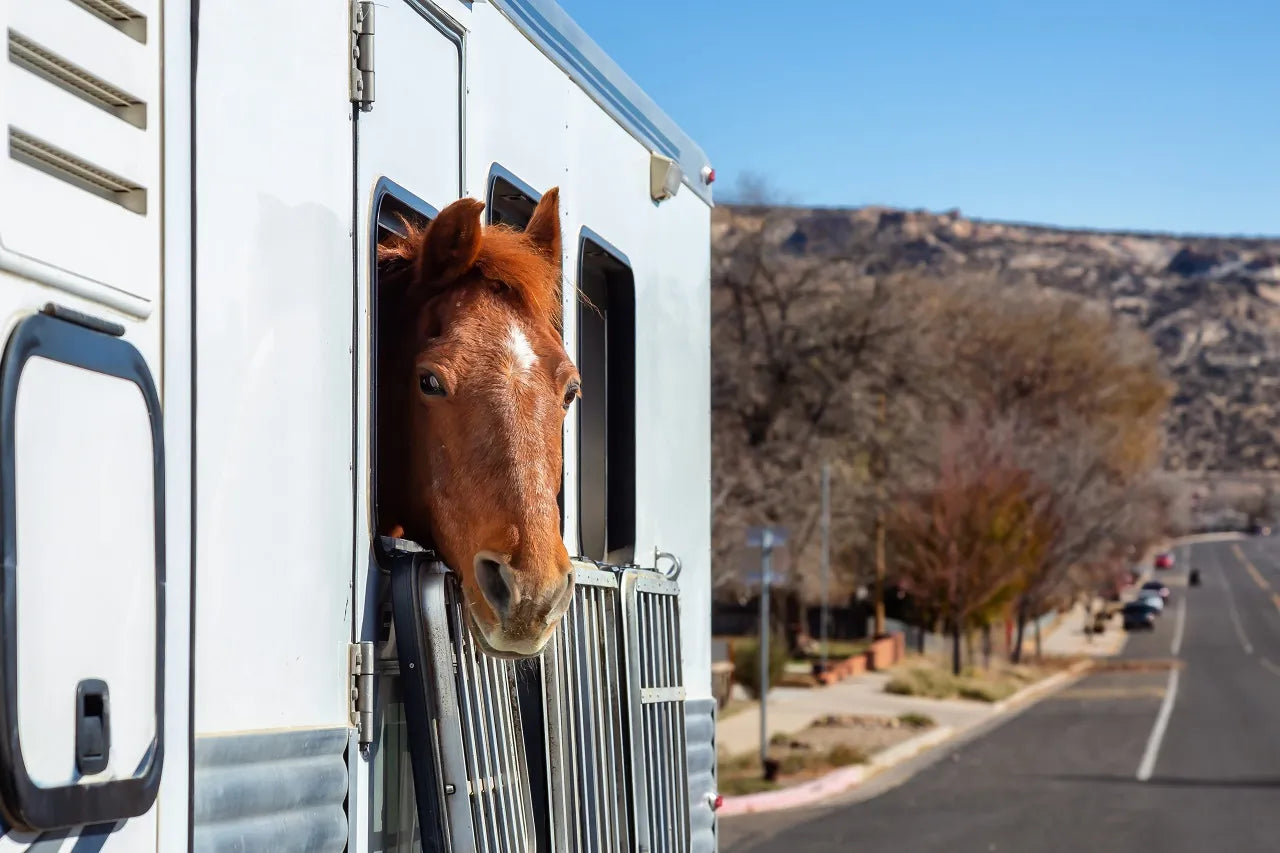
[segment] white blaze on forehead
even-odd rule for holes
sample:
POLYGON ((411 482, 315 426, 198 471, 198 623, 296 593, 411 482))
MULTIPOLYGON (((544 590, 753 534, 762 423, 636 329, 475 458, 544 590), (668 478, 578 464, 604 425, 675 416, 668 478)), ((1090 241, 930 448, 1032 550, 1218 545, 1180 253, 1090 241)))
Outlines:
POLYGON ((525 373, 531 370, 536 361, 536 356, 530 343, 523 330, 517 325, 513 323, 509 328, 508 343, 508 348, 517 369, 525 373))

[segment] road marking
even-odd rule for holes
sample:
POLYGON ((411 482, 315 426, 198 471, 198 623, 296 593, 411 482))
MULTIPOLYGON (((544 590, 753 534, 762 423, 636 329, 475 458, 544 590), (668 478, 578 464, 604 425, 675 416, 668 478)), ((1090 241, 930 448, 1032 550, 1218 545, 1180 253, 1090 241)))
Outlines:
POLYGON ((1269 585, 1254 565, 1245 555, 1238 545, 1233 544, 1231 549, 1244 566, 1260 589, 1265 590, 1269 590, 1269 585))
POLYGON ((1241 621, 1239 612, 1236 605, 1230 582, 1227 578, 1225 570, 1220 573, 1227 596, 1230 615, 1236 630, 1239 639, 1246 654, 1252 654, 1253 648, 1247 637, 1241 621))
POLYGON ((1273 593, 1272 598, 1273 603, 1277 608, 1277 610, 1280 610, 1280 593, 1273 593))
POLYGON ((1179 598, 1179 610, 1173 638, 1171 646, 1171 653, 1174 657, 1178 657, 1184 634, 1187 607, 1185 598, 1179 598))
POLYGON ((1171 670, 1167 690, 1136 774, 1137 781, 1146 781, 1150 779, 1155 767, 1160 747, 1171 715, 1176 696, 1180 672, 1179 668, 1171 670))
POLYGON ((1265 658, 1259 658, 1262 665, 1274 674, 1280 677, 1280 667, 1274 664, 1265 658))

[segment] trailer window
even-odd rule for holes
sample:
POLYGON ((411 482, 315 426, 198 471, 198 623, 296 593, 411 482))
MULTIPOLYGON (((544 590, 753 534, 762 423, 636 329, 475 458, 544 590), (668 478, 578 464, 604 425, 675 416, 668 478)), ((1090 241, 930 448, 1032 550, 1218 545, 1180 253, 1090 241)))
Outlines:
MULTIPOLYGON (((381 478, 384 472, 394 472, 397 451, 383 435, 381 429, 387 421, 383 411, 386 399, 379 396, 380 379, 378 366, 387 363, 386 349, 392 342, 379 332, 387 327, 387 312, 393 310, 383 285, 389 267, 376 261, 370 298, 373 307, 372 348, 375 366, 371 391, 372 422, 371 427, 373 468, 371 477, 373 495, 372 520, 374 532, 381 532, 380 513, 388 504, 390 480, 381 478)), ((383 179, 375 193, 374 242, 381 246, 393 238, 406 235, 405 223, 421 228, 438 213, 428 204, 392 182, 383 179)))
POLYGON ((541 196, 495 163, 490 172, 486 209, 489 223, 510 225, 519 229, 524 229, 531 217, 541 196))
POLYGON ((578 361, 584 392, 579 404, 579 522, 582 554, 590 558, 620 564, 634 560, 635 528, 635 290, 631 268, 621 256, 590 235, 584 234, 580 246, 579 285, 583 298, 579 304, 579 344, 578 361))

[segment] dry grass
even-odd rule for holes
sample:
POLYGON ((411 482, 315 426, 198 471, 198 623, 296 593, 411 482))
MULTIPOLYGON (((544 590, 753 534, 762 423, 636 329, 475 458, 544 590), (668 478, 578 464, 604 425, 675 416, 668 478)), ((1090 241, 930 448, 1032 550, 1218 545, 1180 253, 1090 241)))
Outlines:
POLYGON ((769 758, 778 762, 778 775, 774 782, 765 781, 758 755, 751 753, 731 757, 721 756, 718 769, 719 789, 727 795, 740 795, 770 790, 816 777, 841 767, 864 763, 875 753, 908 739, 935 724, 924 715, 906 715, 912 719, 845 715, 832 715, 818 720, 800 732, 775 734, 770 741, 769 758))
POLYGON ((1066 658, 1046 659, 1040 663, 1018 665, 994 661, 989 670, 967 668, 958 676, 953 675, 947 662, 933 657, 916 657, 904 666, 886 683, 885 691, 893 694, 935 699, 960 699, 991 703, 999 702, 1026 687, 1070 665, 1075 660, 1066 658))

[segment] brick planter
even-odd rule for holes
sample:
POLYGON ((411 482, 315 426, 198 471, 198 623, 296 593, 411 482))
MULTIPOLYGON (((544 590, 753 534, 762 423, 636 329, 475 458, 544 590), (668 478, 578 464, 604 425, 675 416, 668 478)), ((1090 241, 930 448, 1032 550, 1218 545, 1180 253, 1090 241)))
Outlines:
POLYGON ((818 676, 820 681, 824 684, 833 684, 848 678, 864 673, 866 669, 866 656, 861 654, 838 661, 829 662, 827 670, 818 676))
POLYGON ((900 633, 895 633, 873 641, 866 654, 868 668, 873 671, 883 671, 893 666, 905 656, 905 636, 900 633))
POLYGON ((873 642, 866 652, 838 661, 830 661, 825 672, 815 672, 817 679, 825 686, 871 671, 880 671, 890 668, 905 657, 905 636, 901 633, 895 633, 873 642))

